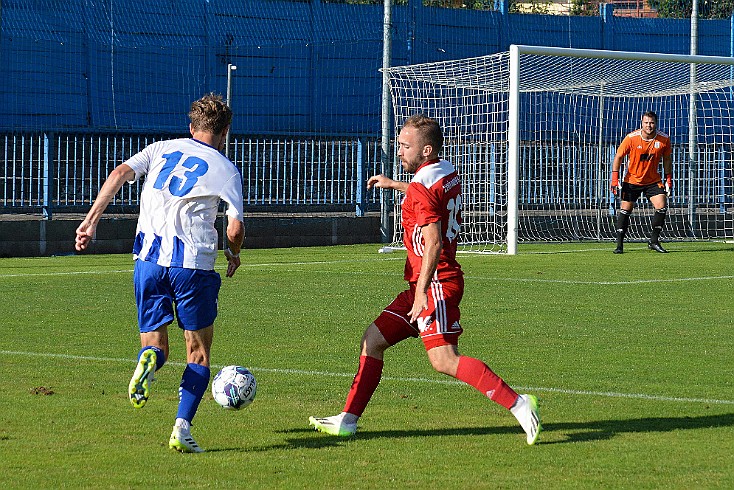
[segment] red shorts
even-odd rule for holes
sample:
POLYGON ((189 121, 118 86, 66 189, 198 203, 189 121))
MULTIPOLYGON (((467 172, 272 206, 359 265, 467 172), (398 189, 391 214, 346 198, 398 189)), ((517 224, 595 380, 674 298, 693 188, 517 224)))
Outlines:
POLYGON ((409 337, 420 337, 425 345, 426 350, 445 345, 457 345, 459 337, 463 331, 459 321, 460 317, 459 305, 463 295, 464 287, 463 277, 459 276, 448 281, 433 281, 428 291, 428 309, 423 312, 416 322, 410 322, 408 314, 412 308, 414 299, 415 284, 411 283, 409 290, 404 291, 388 306, 384 310, 374 322, 388 343, 392 346, 409 337))

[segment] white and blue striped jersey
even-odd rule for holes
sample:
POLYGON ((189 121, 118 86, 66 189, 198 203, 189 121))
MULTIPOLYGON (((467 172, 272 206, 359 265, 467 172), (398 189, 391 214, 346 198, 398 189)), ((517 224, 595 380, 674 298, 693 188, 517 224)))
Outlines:
POLYGON ((140 200, 140 211, 133 250, 134 258, 156 263, 164 267, 181 267, 190 269, 213 270, 217 253, 218 235, 214 225, 220 200, 229 204, 226 213, 231 219, 243 220, 242 176, 232 162, 213 147, 191 138, 182 138, 153 143, 123 163, 135 170, 135 182, 145 175, 140 200))

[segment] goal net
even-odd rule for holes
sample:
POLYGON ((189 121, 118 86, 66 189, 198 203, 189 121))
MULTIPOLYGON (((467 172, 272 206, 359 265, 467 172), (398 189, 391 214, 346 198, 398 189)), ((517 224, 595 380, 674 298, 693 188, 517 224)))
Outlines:
MULTIPOLYGON (((662 235, 663 240, 726 239, 734 236, 734 159, 732 141, 734 126, 734 62, 731 58, 521 46, 512 46, 509 52, 469 59, 388 68, 397 132, 407 118, 418 112, 439 120, 446 138, 442 156, 456 165, 464 186, 460 251, 516 253, 517 242, 614 240, 619 201, 609 189, 612 160, 625 135, 639 128, 642 114, 650 109, 658 114, 658 130, 670 136, 673 149, 673 190, 668 203, 668 217, 662 235)), ((636 204, 627 236, 629 240, 646 240, 651 228, 652 208, 643 196, 636 204)), ((394 195, 394 247, 401 246, 400 196, 394 195)), ((409 181, 396 159, 393 178, 409 181)))

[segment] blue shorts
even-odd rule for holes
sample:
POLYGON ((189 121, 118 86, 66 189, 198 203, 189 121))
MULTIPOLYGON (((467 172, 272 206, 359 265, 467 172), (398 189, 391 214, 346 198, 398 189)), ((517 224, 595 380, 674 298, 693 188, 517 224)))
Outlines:
POLYGON ((154 331, 161 326, 172 322, 174 318, 174 311, 180 328, 187 330, 198 330, 212 325, 217 315, 217 306, 218 294, 221 284, 221 277, 217 272, 175 267, 163 267, 155 263, 138 259, 135 262, 133 279, 138 315, 139 328, 141 333, 154 331))

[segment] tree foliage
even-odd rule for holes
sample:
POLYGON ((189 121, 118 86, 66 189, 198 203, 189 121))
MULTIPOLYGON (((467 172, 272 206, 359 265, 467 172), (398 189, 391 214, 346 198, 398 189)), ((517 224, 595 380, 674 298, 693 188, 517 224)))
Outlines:
MULTIPOLYGON (((499 6, 497 0, 422 0, 423 5, 427 7, 436 7, 475 10, 497 10, 499 6)), ((520 13, 547 14, 551 13, 552 0, 504 0, 510 13, 520 13)), ((324 2, 358 4, 382 4, 385 0, 320 0, 324 2)), ((393 5, 408 5, 410 0, 393 0, 393 5)), ((598 0, 572 0, 575 1, 598 3, 598 0)))
POLYGON ((595 16, 599 15, 599 2, 595 0, 572 0, 571 5, 570 14, 578 16, 595 16))
MULTIPOLYGON (((693 4, 693 0, 648 0, 650 7, 656 9, 659 17, 670 18, 690 18, 693 4)), ((734 12, 734 0, 698 0, 698 17, 704 19, 729 19, 734 12)))
POLYGON ((510 0, 508 6, 508 12, 513 13, 542 14, 550 14, 550 7, 552 3, 550 0, 527 0, 523 1, 515 0, 510 0))
MULTIPOLYGON (((693 0, 647 0, 648 5, 657 11, 659 17, 670 18, 690 18, 693 0)), ((698 0, 698 7, 699 17, 703 19, 728 19, 734 12, 734 0, 698 0)), ((425 6, 477 10, 496 10, 498 3, 494 0, 421 0, 425 6)), ((551 14, 552 0, 505 0, 509 13, 551 14)), ((570 15, 595 16, 599 15, 599 5, 604 0, 570 0, 570 15)), ((384 0, 321 0, 325 2, 360 4, 382 4, 384 0)), ((394 5, 409 5, 409 0, 393 0, 394 5)))

